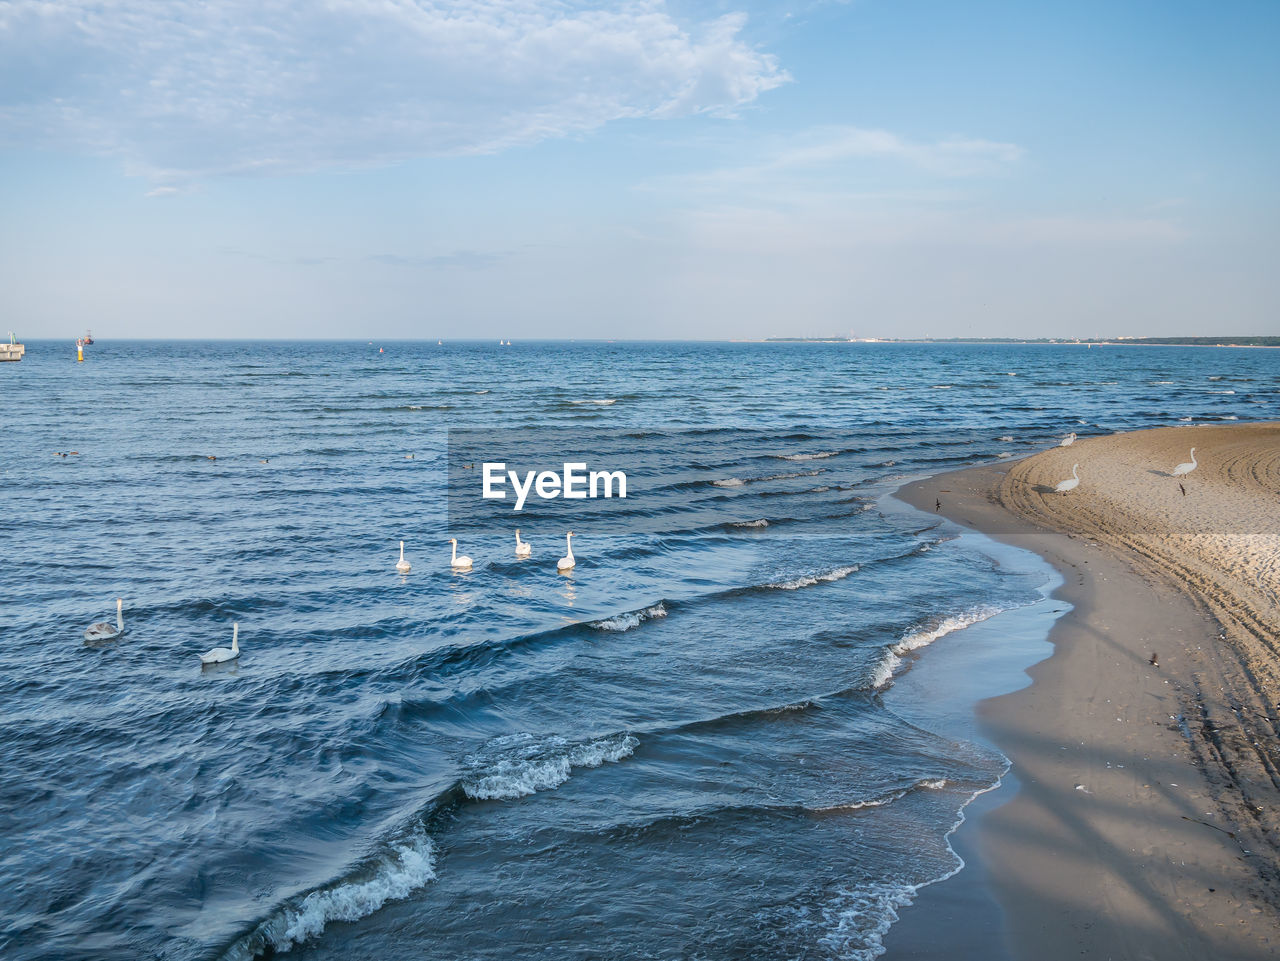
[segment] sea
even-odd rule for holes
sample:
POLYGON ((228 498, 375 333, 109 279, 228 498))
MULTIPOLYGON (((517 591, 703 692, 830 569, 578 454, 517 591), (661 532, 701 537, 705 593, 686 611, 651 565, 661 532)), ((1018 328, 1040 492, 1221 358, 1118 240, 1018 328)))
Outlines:
POLYGON ((27 959, 627 959, 871 959, 919 889, 962 870, 951 841, 972 799, 999 786, 1009 762, 971 723, 972 706, 935 710, 1007 645, 1019 676, 1063 606, 1049 598, 1054 576, 1038 558, 909 508, 891 496, 905 480, 1043 450, 1067 435, 1280 418, 1280 351, 1066 345, 771 343, 101 341, 78 363, 68 342, 31 342, 21 363, 0 364, 0 632, 0 956, 27 959), (628 473, 628 497, 513 502, 480 497, 482 461, 525 469, 559 460, 628 473), (115 642, 85 643, 84 628, 113 617, 121 597, 126 634, 115 642), (229 642, 238 623, 240 658, 203 668, 199 654, 229 642), (947 676, 911 686, 912 669, 947 650, 947 676), (557 572, 571 529, 576 567, 557 572), (451 537, 473 566, 453 570, 451 537), (533 550, 516 557, 515 528, 533 550), (402 540, 410 572, 396 571, 402 540))

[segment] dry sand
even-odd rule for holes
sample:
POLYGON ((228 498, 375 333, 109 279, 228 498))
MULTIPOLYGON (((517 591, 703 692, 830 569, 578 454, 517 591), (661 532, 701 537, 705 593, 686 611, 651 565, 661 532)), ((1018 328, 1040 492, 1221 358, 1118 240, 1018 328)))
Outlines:
POLYGON ((958 841, 982 866, 925 889, 885 940, 889 959, 969 957, 1155 959, 1256 959, 1280 957, 1280 742, 1276 707, 1280 677, 1280 423, 1159 429, 1083 440, 1017 462, 963 470, 906 486, 898 495, 910 503, 969 526, 1043 555, 1066 579, 1056 596, 1074 605, 1051 632, 1054 655, 1030 669, 1032 686, 982 703, 979 712, 983 730, 1011 759, 1018 789, 1010 801, 971 819, 958 841), (983 897, 998 903, 1004 917, 1004 934, 962 932, 983 897), (1194 445, 1200 467, 1182 479, 1169 476, 1194 445), (1082 483, 1068 495, 1051 492, 1077 462, 1082 483))

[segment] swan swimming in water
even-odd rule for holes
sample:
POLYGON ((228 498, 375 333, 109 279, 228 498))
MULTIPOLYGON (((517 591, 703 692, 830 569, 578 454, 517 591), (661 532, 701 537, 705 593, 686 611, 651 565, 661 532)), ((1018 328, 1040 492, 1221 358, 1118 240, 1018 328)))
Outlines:
POLYGON ((520 537, 520 530, 516 529, 515 533, 516 537, 516 545, 515 552, 517 557, 527 557, 531 555, 531 546, 528 542, 523 542, 520 537))
POLYGON ((567 550, 567 554, 558 560, 557 565, 557 570, 562 572, 572 570, 577 563, 572 551, 571 538, 575 535, 571 531, 566 534, 567 550))
POLYGON ((1174 468, 1171 476, 1177 477, 1186 475, 1195 470, 1198 466, 1195 456, 1195 447, 1190 450, 1191 461, 1186 463, 1181 463, 1174 468))
POLYGON ((406 561, 404 555, 404 542, 400 540, 400 555, 396 567, 397 571, 402 574, 407 574, 411 569, 410 563, 406 561))
POLYGON ((1075 432, 1071 432, 1061 440, 1059 446, 1064 447, 1071 446, 1077 438, 1077 434, 1075 432))
POLYGON ((117 598, 117 617, 114 626, 109 622, 102 622, 94 623, 84 631, 84 641, 89 642, 102 642, 114 640, 124 635, 125 631, 122 613, 122 598, 117 598))
POLYGON ((468 556, 464 555, 460 556, 457 553, 457 542, 456 538, 451 538, 452 552, 451 567, 455 569, 470 569, 472 565, 472 559, 468 556))
POLYGON ((1062 481, 1057 484, 1055 488, 1055 492, 1064 494, 1076 488, 1080 484, 1080 479, 1077 472, 1078 464, 1073 464, 1072 473, 1073 477, 1062 481))
POLYGON ((238 622, 233 622, 233 639, 231 648, 215 648, 199 656, 202 664, 212 664, 221 663, 237 659, 240 654, 238 643, 238 622))

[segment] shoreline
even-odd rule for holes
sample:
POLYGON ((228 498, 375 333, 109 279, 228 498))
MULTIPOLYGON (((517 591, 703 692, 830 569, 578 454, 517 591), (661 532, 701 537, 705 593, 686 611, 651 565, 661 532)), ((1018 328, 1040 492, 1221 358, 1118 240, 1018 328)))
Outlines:
POLYGON ((1027 669, 1031 685, 979 702, 977 729, 1012 761, 1005 785, 971 807, 968 822, 953 839, 969 868, 922 891, 884 938, 887 959, 966 958, 1262 959, 1280 953, 1276 839, 1270 813, 1280 807, 1280 790, 1267 762, 1266 736, 1274 736, 1274 679, 1258 646, 1275 620, 1273 607, 1242 610, 1233 591, 1255 601, 1245 585, 1212 577, 1213 552, 1172 569, 1161 553, 1172 510, 1199 511, 1216 485, 1239 479, 1240 459, 1261 443, 1264 479, 1275 474, 1280 426, 1246 424, 1207 428, 1163 428, 1087 440, 1020 460, 964 469, 905 484, 895 497, 948 520, 1039 555, 1063 577, 1051 598, 1071 604, 1048 633, 1053 653, 1027 669), (1229 467, 1197 476, 1192 508, 1160 472, 1131 486, 1162 484, 1155 492, 1135 491, 1138 507, 1108 501, 1116 471, 1193 443, 1229 467), (1048 495, 1045 480, 1068 475, 1073 461, 1085 463, 1089 486, 1081 495, 1048 495), (1137 513, 1149 509, 1166 522, 1144 531, 1137 513), (1180 498, 1170 505, 1161 500, 1166 487, 1180 498))

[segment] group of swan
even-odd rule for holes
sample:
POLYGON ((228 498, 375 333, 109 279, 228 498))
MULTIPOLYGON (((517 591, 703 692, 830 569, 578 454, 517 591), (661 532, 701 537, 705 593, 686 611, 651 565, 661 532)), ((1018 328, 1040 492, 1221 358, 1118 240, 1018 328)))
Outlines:
MULTIPOLYGON (((1075 489, 1080 484, 1080 478, 1077 471, 1079 464, 1075 463, 1072 469, 1072 477, 1062 480, 1055 486, 1054 491, 1058 493, 1065 494, 1075 489)), ((1174 477, 1186 476, 1198 468, 1198 463, 1195 457, 1195 447, 1190 449, 1191 461, 1179 464, 1174 468, 1169 476, 1174 477)), ((1060 446, 1069 446, 1068 440, 1064 440, 1060 446)), ((1074 439, 1074 435, 1069 435, 1070 439, 1074 439)))
MULTIPOLYGON (((85 630, 83 635, 86 643, 101 643, 120 639, 126 632, 122 613, 123 599, 117 598, 117 617, 114 625, 109 622, 99 622, 93 624, 85 630)), ((240 653, 238 645, 238 623, 233 623, 233 640, 230 648, 221 647, 213 649, 199 656, 202 664, 217 664, 237 659, 240 653)))
MULTIPOLYGON (((450 538, 451 550, 451 568, 455 570, 469 570, 474 565, 470 556, 457 554, 457 538, 450 538)), ((571 531, 566 534, 567 554, 557 561, 557 570, 562 572, 572 570, 577 564, 573 553, 571 540, 575 533, 571 531)), ((519 528, 515 532, 516 543, 515 548, 516 556, 522 558, 530 557, 532 553, 531 543, 521 540, 519 528)), ((399 559, 395 566, 398 573, 405 574, 410 572, 411 566, 404 556, 404 542, 401 540, 399 559)))

